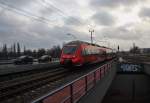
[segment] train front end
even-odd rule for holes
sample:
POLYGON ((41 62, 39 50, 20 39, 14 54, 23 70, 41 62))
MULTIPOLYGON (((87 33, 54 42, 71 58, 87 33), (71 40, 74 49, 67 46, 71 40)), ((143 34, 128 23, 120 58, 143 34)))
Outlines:
POLYGON ((81 63, 80 53, 79 50, 80 52, 79 48, 80 50, 79 46, 75 45, 67 45, 63 47, 61 56, 60 61, 61 65, 66 66, 79 66, 83 63, 81 63))

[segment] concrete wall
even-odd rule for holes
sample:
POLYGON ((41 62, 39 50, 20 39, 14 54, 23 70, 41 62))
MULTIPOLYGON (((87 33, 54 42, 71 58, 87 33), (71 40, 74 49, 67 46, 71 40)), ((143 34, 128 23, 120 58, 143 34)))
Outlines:
POLYGON ((145 64, 144 67, 144 72, 148 75, 150 75, 150 64, 145 64))

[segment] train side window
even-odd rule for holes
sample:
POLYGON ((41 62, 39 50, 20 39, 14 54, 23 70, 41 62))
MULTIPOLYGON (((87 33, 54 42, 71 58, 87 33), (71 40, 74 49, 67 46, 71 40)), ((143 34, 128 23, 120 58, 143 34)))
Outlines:
POLYGON ((82 54, 83 56, 87 55, 87 52, 86 48, 83 48, 82 50, 82 54))
POLYGON ((100 53, 98 49, 96 49, 96 54, 99 54, 100 53))
POLYGON ((93 49, 91 47, 90 51, 90 54, 93 54, 93 49))
POLYGON ((103 54, 104 56, 107 55, 106 51, 104 51, 103 54))
POLYGON ((91 50, 91 54, 94 54, 93 49, 92 47, 91 50))
POLYGON ((90 53, 90 49, 88 47, 87 49, 87 55, 91 54, 90 53))
POLYGON ((88 53, 86 54, 90 55, 92 53, 90 48, 87 49, 88 53))
POLYGON ((86 55, 90 54, 89 53, 89 49, 87 47, 86 49, 86 55))
POLYGON ((97 49, 94 49, 94 54, 97 54, 97 49))
POLYGON ((98 49, 93 49, 93 54, 97 54, 96 51, 98 49))
POLYGON ((99 54, 102 55, 104 55, 104 51, 103 50, 99 50, 99 54))

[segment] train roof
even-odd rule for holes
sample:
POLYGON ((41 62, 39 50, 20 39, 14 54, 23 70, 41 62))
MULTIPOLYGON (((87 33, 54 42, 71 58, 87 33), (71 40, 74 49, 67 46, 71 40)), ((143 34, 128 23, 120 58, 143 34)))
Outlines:
POLYGON ((78 41, 72 41, 64 45, 74 45, 74 44, 78 45, 82 44, 86 44, 99 47, 110 49, 112 49, 104 46, 101 46, 97 44, 92 43, 94 44, 92 44, 87 42, 76 40, 78 41))
POLYGON ((82 41, 76 40, 78 41, 72 41, 66 44, 67 45, 75 44, 79 45, 82 44, 89 44, 90 46, 90 43, 82 41))

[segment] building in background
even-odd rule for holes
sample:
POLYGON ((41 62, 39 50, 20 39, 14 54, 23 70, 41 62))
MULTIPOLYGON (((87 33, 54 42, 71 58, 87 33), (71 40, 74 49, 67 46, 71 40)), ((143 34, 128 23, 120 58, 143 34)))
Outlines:
POLYGON ((139 48, 141 54, 150 54, 150 48, 139 48))

